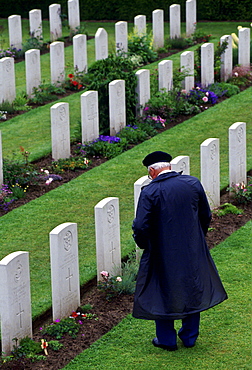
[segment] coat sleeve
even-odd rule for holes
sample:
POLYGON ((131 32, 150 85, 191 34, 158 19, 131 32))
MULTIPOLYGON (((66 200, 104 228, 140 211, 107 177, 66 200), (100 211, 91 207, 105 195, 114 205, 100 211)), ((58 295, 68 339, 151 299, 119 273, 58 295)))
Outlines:
POLYGON ((150 228, 152 213, 151 211, 152 207, 152 203, 146 192, 147 191, 141 191, 139 199, 136 214, 136 218, 134 219, 132 227, 133 231, 133 237, 135 241, 139 248, 144 249, 148 249, 150 246, 150 239, 151 237, 150 232, 150 228))

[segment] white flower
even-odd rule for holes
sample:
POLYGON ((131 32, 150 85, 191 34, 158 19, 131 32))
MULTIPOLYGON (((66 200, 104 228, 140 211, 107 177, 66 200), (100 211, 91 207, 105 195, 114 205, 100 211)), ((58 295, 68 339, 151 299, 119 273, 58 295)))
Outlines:
POLYGON ((44 170, 44 172, 48 175, 49 175, 49 171, 48 170, 44 170))
POLYGON ((119 275, 116 279, 117 282, 122 282, 122 279, 119 275))
POLYGON ((234 76, 237 77, 238 77, 238 72, 234 72, 234 76))
POLYGON ((53 180, 53 178, 48 178, 50 179, 46 180, 45 184, 47 185, 51 185, 50 184, 53 180))

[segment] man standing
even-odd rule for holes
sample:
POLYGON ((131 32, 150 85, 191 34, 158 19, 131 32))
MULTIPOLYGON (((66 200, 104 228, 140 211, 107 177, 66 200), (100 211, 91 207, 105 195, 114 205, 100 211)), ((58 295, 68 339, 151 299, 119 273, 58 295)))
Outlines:
POLYGON ((222 284, 216 268, 206 244, 205 238, 211 219, 211 211, 203 187, 197 178, 179 173, 171 170, 170 162, 172 158, 169 154, 161 151, 157 151, 147 155, 142 162, 147 168, 152 181, 142 189, 139 199, 136 215, 133 225, 133 236, 137 245, 144 250, 140 263, 137 280, 133 311, 133 317, 141 319, 155 320, 156 326, 156 338, 152 340, 153 345, 170 351, 177 350, 177 334, 174 328, 174 320, 181 319, 183 324, 178 334, 185 347, 193 347, 199 334, 200 312, 212 307, 227 299, 227 295, 222 284))

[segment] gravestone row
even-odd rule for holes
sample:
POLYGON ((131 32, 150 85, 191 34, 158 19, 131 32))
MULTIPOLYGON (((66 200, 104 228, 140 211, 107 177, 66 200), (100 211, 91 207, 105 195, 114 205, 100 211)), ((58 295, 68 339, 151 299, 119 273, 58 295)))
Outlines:
MULTIPOLYGON (((29 252, 19 251, 9 254, 0 261, 0 298, 1 336, 2 350, 6 356, 10 353, 13 347, 13 338, 21 339, 27 336, 32 338, 32 326, 29 257, 29 252)), ((52 293, 52 305, 53 321, 66 317, 80 305, 80 291, 77 223, 66 222, 54 228, 49 234, 50 246, 51 279, 52 293)), ((121 275, 120 219, 119 212, 119 200, 116 196, 103 199, 94 206, 96 247, 97 281, 102 279, 100 273, 105 270, 111 276, 121 275)), ((220 183, 219 178, 219 138, 210 138, 201 143, 201 181, 206 192, 211 208, 219 206, 220 183)), ((242 122, 237 122, 229 127, 229 150, 230 182, 246 182, 246 124, 242 122)), ((172 171, 182 171, 182 175, 190 175, 190 158, 186 156, 178 156, 171 161, 172 171)), ((150 181, 147 176, 143 176, 134 183, 134 203, 135 213, 142 186, 147 185, 150 181)))

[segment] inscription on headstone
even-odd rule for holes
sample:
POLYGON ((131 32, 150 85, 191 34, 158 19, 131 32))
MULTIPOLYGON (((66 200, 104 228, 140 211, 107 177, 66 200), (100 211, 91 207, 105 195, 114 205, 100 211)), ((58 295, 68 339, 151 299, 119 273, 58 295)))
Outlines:
POLYGON ((15 58, 9 57, 5 57, 0 59, 0 105, 3 101, 7 101, 11 104, 16 97, 15 78, 14 59, 15 58))
POLYGON ((215 138, 209 138, 204 141, 201 145, 201 182, 205 190, 211 209, 220 206, 220 176, 219 153, 219 139, 215 138))
POLYGON ((147 103, 150 98, 150 71, 146 69, 142 69, 136 72, 137 80, 137 85, 136 90, 137 100, 136 111, 137 115, 142 115, 144 105, 147 103))
POLYGON ((74 311, 75 311, 80 304, 79 266, 78 255, 78 248, 77 223, 64 223, 54 228, 50 233, 50 252, 51 270, 52 292, 52 300, 53 320, 60 319, 67 317, 74 311))
POLYGON ((190 175, 190 157, 188 156, 178 156, 173 159, 172 159, 170 163, 171 165, 171 170, 178 172, 182 172, 182 175, 190 175))
POLYGON ((62 158, 70 158, 70 137, 69 114, 69 103, 58 103, 54 104, 51 108, 51 129, 52 151, 52 158, 56 161, 62 158))
POLYGON ((121 270, 121 261, 120 238, 119 204, 119 199, 115 197, 108 197, 100 201, 95 207, 95 219, 96 241, 96 248, 97 270, 97 281, 101 280, 100 272, 107 271, 111 275, 120 274, 121 270))
POLYGON ((29 12, 29 16, 30 32, 30 36, 34 37, 40 40, 42 39, 42 13, 40 9, 34 9, 30 11, 29 12))
POLYGON ((108 35, 105 29, 103 28, 98 28, 98 29, 95 35, 95 50, 96 60, 106 59, 108 56, 108 35))
POLYGON ((49 15, 50 31, 51 41, 55 41, 61 37, 62 37, 62 30, 61 11, 61 5, 59 4, 51 4, 49 7, 49 15))
POLYGON ((134 17, 134 25, 136 33, 141 37, 142 36, 146 34, 146 16, 144 15, 138 15, 134 17))
POLYGON ((110 129, 110 135, 113 136, 117 134, 119 132, 125 127, 126 123, 126 119, 125 98, 125 81, 123 80, 115 80, 109 83, 109 107, 110 129))
POLYGON ((204 43, 201 47, 201 86, 206 87, 211 84, 214 83, 214 44, 212 43, 204 43))
POLYGON ((159 91, 164 90, 167 92, 168 91, 172 89, 173 85, 173 61, 171 60, 164 60, 158 63, 158 77, 159 91))
POLYGON ((21 16, 19 15, 12 15, 8 17, 8 21, 9 37, 9 43, 10 47, 11 47, 22 50, 22 33, 21 16))
POLYGON ((157 9, 152 12, 152 19, 153 43, 153 48, 155 49, 162 48, 164 45, 164 11, 161 9, 157 9))
POLYGON ((51 43, 50 48, 50 61, 51 79, 51 83, 54 84, 59 85, 63 82, 65 81, 65 65, 64 46, 64 42, 60 42, 59 41, 51 43))
POLYGON ((26 92, 29 97, 31 97, 33 92, 33 88, 38 88, 41 83, 41 77, 40 56, 40 50, 36 49, 31 49, 25 52, 25 59, 26 79, 26 92))
POLYGON ((86 92, 81 95, 81 111, 82 133, 82 143, 92 141, 98 138, 99 134, 99 127, 98 96, 98 92, 96 91, 91 91, 91 90, 86 92))
POLYGON ((245 183, 246 185, 247 179, 246 152, 246 122, 236 122, 229 127, 229 182, 230 186, 234 186, 237 184, 245 183))
POLYGON ((187 75, 182 83, 183 89, 185 89, 187 93, 194 87, 194 52, 192 51, 188 51, 181 53, 180 58, 180 60, 181 72, 185 72, 189 75, 187 75))
POLYGON ((221 37, 220 41, 221 45, 225 42, 229 43, 228 44, 227 47, 224 52, 221 56, 221 80, 224 81, 225 81, 232 76, 233 62, 233 54, 232 43, 232 39, 231 35, 225 35, 221 37))
POLYGON ((2 351, 7 355, 9 355, 15 343, 12 339, 17 338, 19 343, 20 339, 24 338, 27 336, 32 338, 32 326, 31 309, 30 286, 29 257, 29 253, 27 252, 17 251, 19 252, 14 252, 3 258, 0 262, 0 298, 1 335, 2 351))
POLYGON ((86 73, 88 68, 87 63, 87 39, 86 35, 82 34, 78 34, 73 37, 73 43, 74 63, 74 67, 76 71, 80 72, 84 72, 86 73))
POLYGON ((116 49, 116 53, 125 56, 128 51, 128 26, 127 22, 123 21, 120 21, 115 24, 115 31, 116 49))
POLYGON ((180 5, 178 4, 174 4, 169 7, 170 23, 170 37, 171 39, 180 38, 181 36, 181 24, 180 5))

